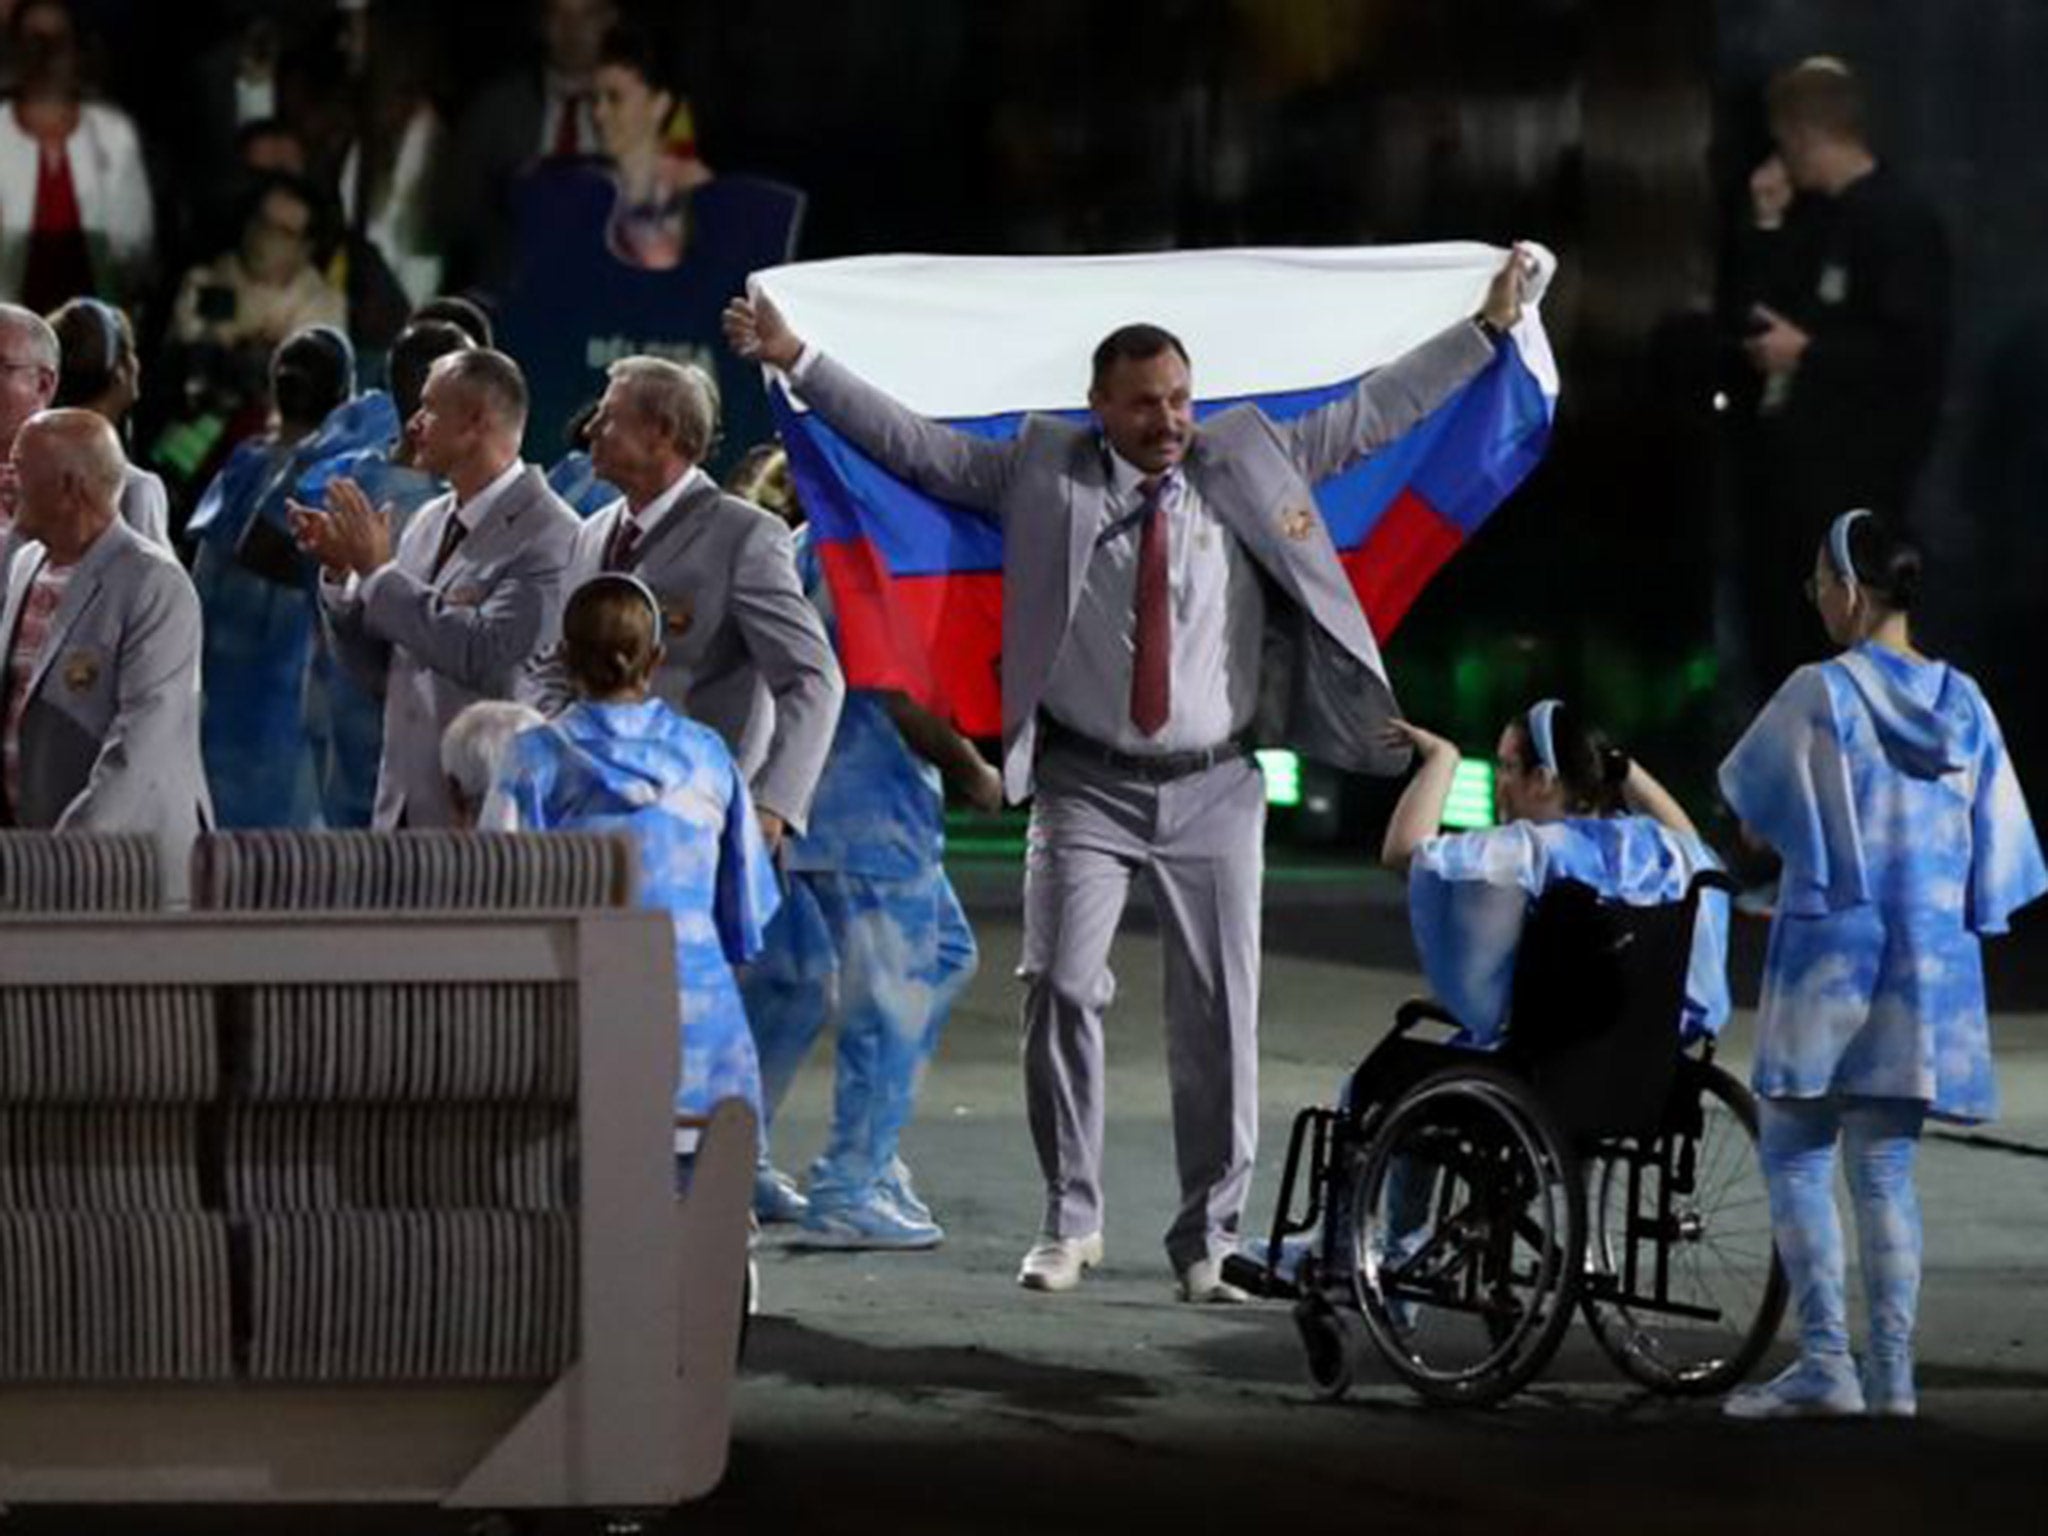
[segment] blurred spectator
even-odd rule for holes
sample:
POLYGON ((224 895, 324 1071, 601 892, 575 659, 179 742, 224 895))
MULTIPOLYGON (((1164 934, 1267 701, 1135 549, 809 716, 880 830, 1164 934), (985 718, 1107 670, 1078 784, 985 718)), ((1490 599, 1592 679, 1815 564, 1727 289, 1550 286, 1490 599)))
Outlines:
POLYGON ((538 158, 596 155, 600 147, 594 118, 595 76, 604 36, 618 18, 614 0, 535 0, 543 58, 483 87, 460 124, 449 167, 450 275, 456 283, 501 288, 511 271, 515 234, 510 187, 518 174, 538 158))
POLYGON ((303 467, 302 447, 354 392, 354 354, 343 333, 329 326, 298 331, 276 350, 271 389, 276 412, 271 431, 239 443, 200 501, 188 530, 196 546, 192 572, 204 615, 202 748, 219 822, 224 827, 308 826, 314 821, 317 793, 302 713, 302 696, 315 625, 312 567, 297 551, 286 524, 285 504, 303 467))
POLYGON ((83 293, 126 302, 140 291, 153 249, 154 217, 149 184, 134 123, 116 107, 84 100, 78 41, 70 7, 61 0, 23 0, 7 23, 18 84, 8 110, 0 114, 0 292, 41 313, 83 293))
POLYGON ((622 262, 651 271, 677 267, 686 249, 688 194, 712 176, 697 154, 688 114, 669 68, 648 34, 631 27, 614 27, 606 36, 594 78, 596 89, 595 117, 603 150, 611 160, 619 194, 607 231, 607 245, 622 262))
POLYGON ((260 182, 247 203, 238 245, 188 272, 180 286, 172 318, 172 337, 183 346, 241 355, 235 372, 246 372, 246 358, 253 353, 260 361, 289 334, 314 324, 345 325, 344 297, 323 276, 314 261, 320 238, 318 199, 308 184, 291 176, 273 175, 260 182))
POLYGON ((377 252, 411 305, 421 302, 437 291, 442 277, 442 233, 437 226, 438 167, 444 130, 427 92, 436 64, 429 31, 416 12, 386 4, 355 11, 358 53, 356 127, 340 166, 340 194, 347 223, 377 252))
POLYGON ((411 318, 414 323, 430 320, 446 321, 464 332, 476 346, 488 349, 496 346, 495 329, 490 317, 478 303, 461 296, 444 294, 427 300, 415 309, 411 318))
MULTIPOLYGON (((83 297, 69 301, 48 317, 60 345, 61 363, 53 405, 86 409, 100 415, 121 434, 140 395, 141 369, 131 325, 125 313, 100 300, 83 297)), ((167 550, 171 547, 168 524, 168 493, 162 478, 126 459, 119 508, 122 518, 142 536, 167 550)))
POLYGON ((239 167, 253 175, 285 175, 303 178, 308 174, 308 158, 306 146, 295 130, 277 118, 267 117, 246 123, 238 130, 235 141, 236 161, 239 167))
POLYGON ((591 440, 601 401, 591 400, 574 413, 565 429, 566 453, 547 472, 549 487, 582 519, 587 520, 598 511, 619 498, 620 492, 597 474, 591 455, 591 440))

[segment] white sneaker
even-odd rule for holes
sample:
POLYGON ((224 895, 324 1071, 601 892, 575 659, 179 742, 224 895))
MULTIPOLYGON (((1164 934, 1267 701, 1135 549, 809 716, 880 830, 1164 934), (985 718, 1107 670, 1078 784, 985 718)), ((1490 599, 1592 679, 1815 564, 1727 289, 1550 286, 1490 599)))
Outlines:
POLYGON ((1723 1413, 1729 1417, 1752 1420, 1791 1417, 1861 1416, 1866 1412, 1865 1396, 1854 1365, 1847 1356, 1804 1356, 1769 1382, 1736 1392, 1723 1402, 1723 1413))
POLYGON ((1223 1279, 1220 1260, 1210 1258, 1197 1261, 1179 1272, 1176 1293, 1180 1302, 1198 1304, 1244 1304, 1251 1300, 1250 1293, 1223 1279))
POLYGON ((1049 1292, 1063 1292, 1076 1288, 1085 1270, 1099 1266, 1103 1258, 1103 1238, 1099 1231, 1084 1237, 1069 1238, 1042 1237, 1025 1255, 1018 1274, 1018 1284, 1024 1288, 1049 1292))
POLYGON ((1868 1413, 1873 1417, 1912 1418, 1917 1416, 1917 1404, 1911 1359, 1881 1361, 1873 1357, 1863 1360, 1860 1376, 1868 1413))

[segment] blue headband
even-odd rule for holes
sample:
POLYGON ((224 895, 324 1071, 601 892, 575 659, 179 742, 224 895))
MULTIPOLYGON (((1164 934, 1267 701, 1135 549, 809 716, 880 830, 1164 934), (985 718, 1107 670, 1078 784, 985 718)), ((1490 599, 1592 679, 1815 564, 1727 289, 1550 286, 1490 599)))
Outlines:
POLYGON ((1842 584, 1853 591, 1857 587, 1858 581, 1851 555, 1849 541, 1851 528, 1856 521, 1873 515, 1867 508, 1855 508, 1840 514, 1830 526, 1827 536, 1827 543, 1832 563, 1842 584))
POLYGON ((1562 706, 1561 701, 1555 698, 1547 698, 1533 705, 1527 712, 1527 726, 1532 746, 1539 765, 1556 778, 1561 776, 1554 743, 1553 722, 1555 714, 1562 706))

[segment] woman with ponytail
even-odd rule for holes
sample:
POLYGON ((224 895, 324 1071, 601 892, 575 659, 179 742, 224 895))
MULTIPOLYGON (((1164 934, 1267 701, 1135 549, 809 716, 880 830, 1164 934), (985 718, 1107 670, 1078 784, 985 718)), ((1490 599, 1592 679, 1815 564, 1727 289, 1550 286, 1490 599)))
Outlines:
MULTIPOLYGON (((53 406, 84 408, 102 416, 127 440, 127 420, 140 395, 140 366, 131 324, 124 312, 96 298, 82 297, 67 301, 47 317, 60 342, 61 366, 53 406)), ((172 549, 168 525, 168 493, 161 477, 135 464, 130 457, 118 506, 123 520, 144 537, 167 551, 172 549)))
MULTIPOLYGON (((1491 1048, 1505 1030, 1516 954, 1529 905, 1553 882, 1583 882, 1605 897, 1645 905, 1681 900, 1695 872, 1719 866, 1684 811, 1657 780, 1563 702, 1547 698, 1507 722, 1496 748, 1496 801, 1500 826, 1478 832, 1438 834, 1459 756, 1453 743, 1405 721, 1391 726, 1418 753, 1418 770, 1396 806, 1383 843, 1382 863, 1408 875, 1411 922, 1423 968, 1435 994, 1462 1024, 1461 1044, 1491 1048)), ((1701 901, 1682 1016, 1672 1023, 1687 1038, 1719 1033, 1729 1011, 1726 978, 1726 898, 1709 891, 1701 901)))
MULTIPOLYGON (((649 683, 662 659, 661 610, 652 590, 632 575, 595 576, 570 595, 562 621, 562 655, 577 700, 552 721, 513 738, 479 821, 484 830, 603 830, 627 833, 639 847, 641 904, 668 910, 674 923, 683 1031, 677 1113, 703 1117, 721 1098, 740 1097, 761 1115, 758 1063, 732 968, 753 958, 780 897, 744 779, 719 735, 650 696, 649 683)), ((694 1149, 694 1131, 678 1133, 679 1158, 694 1149)))
POLYGON ((1775 1237, 1799 1316, 1800 1358, 1777 1379, 1729 1398, 1725 1410, 1736 1417, 1916 1413, 1913 1351, 1923 1240, 1912 1166, 1924 1118, 1979 1123, 1996 1114, 1980 937, 2006 931, 2010 914, 2048 889, 2048 871, 1995 717, 1971 678, 1915 648, 1909 624, 1921 567, 1917 552, 1865 510, 1837 517, 1817 551, 1806 591, 1839 655, 1793 672, 1720 767, 1720 789, 1751 837, 1777 851, 1783 864, 1765 965, 1753 1085, 1759 1098, 1761 1148, 1775 1237), (1833 1192, 1838 1141, 1854 1205, 1869 1318, 1861 1372, 1849 1353, 1842 1230, 1833 1192))

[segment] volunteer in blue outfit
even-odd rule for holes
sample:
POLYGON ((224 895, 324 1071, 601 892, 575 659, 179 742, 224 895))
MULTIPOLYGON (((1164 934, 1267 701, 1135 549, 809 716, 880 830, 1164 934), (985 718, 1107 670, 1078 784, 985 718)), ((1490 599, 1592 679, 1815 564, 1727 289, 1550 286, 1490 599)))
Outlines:
MULTIPOLYGON (((632 575, 597 575, 572 593, 562 619, 562 659, 576 700, 552 720, 513 738, 479 822, 488 830, 595 830, 627 833, 638 846, 642 904, 671 912, 675 931, 682 1038, 681 1072, 674 1102, 679 1115, 703 1116, 722 1098, 741 1097, 760 1115, 759 1071, 733 970, 754 957, 778 901, 774 874, 744 779, 718 733, 679 714, 649 692, 662 656, 660 607, 651 590, 632 575)), ((679 1131, 678 1153, 694 1145, 679 1131)))
MULTIPOLYGON (((1422 966, 1433 991, 1462 1025, 1459 1042, 1484 1049, 1498 1044, 1506 1024, 1516 953, 1529 906, 1554 881, 1576 880, 1607 898, 1646 906, 1680 900, 1697 871, 1720 867, 1681 806, 1640 764, 1613 746, 1575 710, 1554 699, 1541 701, 1503 727, 1496 749, 1496 801, 1500 826, 1480 831, 1437 835, 1460 754, 1451 742, 1404 721, 1391 728, 1415 748, 1420 765, 1391 817, 1381 853, 1384 864, 1408 875, 1411 924, 1422 966)), ((1682 1017, 1673 1023, 1685 1037, 1718 1034, 1730 1011, 1726 977, 1727 901, 1719 892, 1708 892, 1700 904, 1682 1017)))
MULTIPOLYGON (((394 539, 422 506, 447 490, 445 481, 414 463, 414 445, 406 427, 419 410, 426 377, 435 360, 476 343, 453 322, 426 320, 410 323, 394 342, 390 358, 390 394, 372 390, 334 413, 301 455, 307 466, 297 479, 296 498, 306 505, 323 506, 329 486, 340 479, 352 481, 372 504, 391 517, 394 539)), ((304 693, 303 718, 323 822, 330 828, 365 828, 371 824, 383 738, 383 703, 343 666, 317 624, 304 693)))
POLYGON ((286 501, 309 458, 332 454, 354 435, 377 433, 384 420, 374 408, 330 424, 330 417, 354 394, 354 354, 342 333, 322 325, 297 332, 278 348, 271 369, 277 424, 274 432, 238 445, 199 502, 185 531, 196 547, 192 573, 204 614, 202 746, 219 825, 229 828, 308 826, 315 820, 314 781, 302 714, 302 690, 316 623, 313 568, 297 551, 286 520, 286 501))
POLYGON ((1777 851, 1784 863, 1766 958, 1754 1075, 1773 1228, 1799 1319, 1800 1358, 1776 1379, 1730 1397, 1725 1410, 1736 1417, 1916 1413, 1913 1349, 1923 1238, 1912 1164, 1925 1118, 1981 1123, 1997 1113, 1980 938, 2006 931, 2011 913, 2048 889, 2048 871, 1997 721, 1972 678, 1914 648, 1909 621, 1919 582, 1919 554, 1865 510, 1837 517, 1817 550, 1808 591, 1838 656, 1794 671, 1721 765, 1720 787, 1750 834, 1777 851), (1850 1356, 1842 1231, 1833 1191, 1838 1142, 1845 1146, 1869 1314, 1861 1372, 1850 1356))
MULTIPOLYGON (((828 1021, 836 1033, 832 1125, 826 1149, 812 1169, 807 1198, 767 1162, 765 1125, 755 1213, 763 1220, 800 1220, 806 1246, 913 1249, 935 1246, 944 1233, 916 1191, 897 1150, 921 1077, 955 999, 974 973, 979 958, 971 929, 943 868, 944 771, 976 805, 993 811, 1002 803, 999 776, 964 737, 902 696, 854 689, 846 697, 805 830, 786 843, 787 893, 763 953, 742 980, 747 1015, 761 1059, 766 1108, 771 1120, 805 1055, 828 1021)), ((802 517, 778 452, 734 490, 794 521, 802 517)), ((797 533, 797 567, 807 593, 837 636, 820 560, 805 528, 797 533)))

